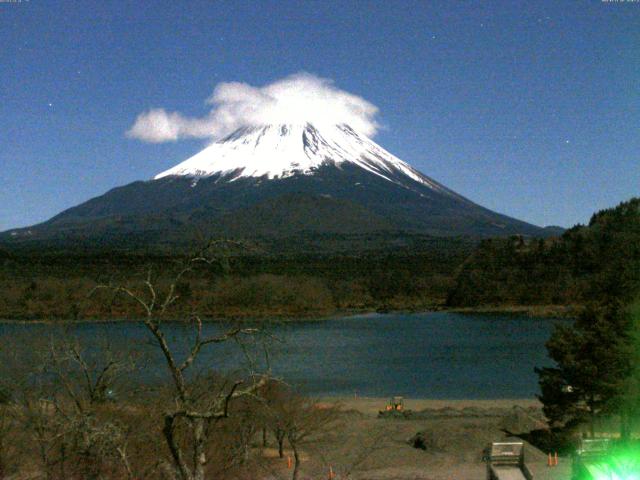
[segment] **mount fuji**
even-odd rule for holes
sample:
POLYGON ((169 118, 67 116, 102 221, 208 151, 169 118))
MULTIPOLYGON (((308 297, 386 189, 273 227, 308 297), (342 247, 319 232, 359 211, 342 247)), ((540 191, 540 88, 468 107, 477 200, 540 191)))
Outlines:
POLYGON ((530 236, 549 236, 547 230, 489 210, 476 204, 413 168, 346 124, 324 125, 303 123, 243 127, 207 147, 192 157, 146 181, 139 181, 117 188, 61 213, 41 224, 0 234, 0 240, 12 242, 45 240, 56 241, 84 241, 105 244, 134 241, 140 244, 166 244, 179 241, 197 231, 200 235, 251 238, 283 238, 303 233, 313 235, 400 232, 440 236, 465 236, 482 237, 518 234, 530 236))

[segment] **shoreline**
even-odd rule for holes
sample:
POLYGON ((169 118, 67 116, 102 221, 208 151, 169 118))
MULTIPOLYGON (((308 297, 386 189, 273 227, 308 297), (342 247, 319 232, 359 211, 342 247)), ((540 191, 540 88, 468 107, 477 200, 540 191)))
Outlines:
POLYGON ((447 308, 446 311, 453 313, 485 314, 516 315, 523 315, 533 317, 549 318, 568 319, 574 319, 583 307, 579 305, 506 305, 502 306, 457 307, 447 308))
MULTIPOLYGON (((203 323, 249 323, 256 322, 289 323, 320 322, 337 318, 354 317, 369 315, 410 314, 434 313, 439 312, 465 314, 500 315, 527 316, 533 318, 558 319, 574 319, 581 307, 577 305, 560 305, 520 306, 507 305, 503 306, 453 307, 436 306, 432 308, 382 309, 362 309, 340 310, 329 313, 290 315, 258 315, 254 316, 246 315, 224 315, 213 317, 202 317, 203 323)), ((93 323, 136 323, 144 321, 144 318, 134 319, 130 318, 74 319, 55 318, 51 319, 36 318, 32 319, 0 318, 0 324, 32 324, 65 325, 93 323)), ((168 323, 185 323, 184 321, 177 318, 163 320, 168 323)))
MULTIPOLYGON (((486 410, 493 409, 512 409, 513 407, 530 408, 541 408, 543 404, 536 398, 521 398, 511 399, 507 398, 491 399, 440 399, 418 398, 404 398, 404 409, 417 411, 426 410, 436 410, 447 409, 460 410, 471 408, 486 410)), ((348 396, 329 396, 319 398, 320 403, 336 403, 342 410, 354 410, 364 414, 369 414, 377 415, 379 411, 383 410, 390 399, 386 397, 348 396)))

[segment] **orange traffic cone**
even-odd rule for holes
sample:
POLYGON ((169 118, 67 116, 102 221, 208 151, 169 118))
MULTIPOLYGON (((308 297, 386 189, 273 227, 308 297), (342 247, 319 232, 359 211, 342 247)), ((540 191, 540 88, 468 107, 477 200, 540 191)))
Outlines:
POLYGON ((334 473, 331 466, 329 468, 329 480, 333 480, 335 477, 334 473))
POLYGON ((551 453, 549 452, 548 456, 547 465, 548 467, 552 467, 553 465, 553 461, 551 453))
POLYGON ((290 456, 287 456, 287 468, 290 469, 292 468, 292 460, 290 456))
POLYGON ((555 452, 554 457, 554 466, 557 466, 558 464, 558 454, 559 453, 555 452))

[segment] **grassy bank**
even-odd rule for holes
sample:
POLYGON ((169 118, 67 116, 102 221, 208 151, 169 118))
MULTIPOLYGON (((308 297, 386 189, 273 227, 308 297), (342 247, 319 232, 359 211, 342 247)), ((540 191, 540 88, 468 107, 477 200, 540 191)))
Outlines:
MULTIPOLYGON (((447 312, 472 315, 474 314, 507 316, 511 315, 519 317, 573 319, 581 307, 577 306, 517 306, 465 308, 448 308, 442 305, 427 304, 421 307, 401 308, 340 309, 311 312, 307 311, 297 313, 279 310, 246 311, 236 310, 219 313, 215 316, 201 316, 203 322, 214 323, 245 322, 249 323, 258 322, 276 322, 280 323, 316 321, 320 322, 337 318, 354 317, 370 314, 413 314, 435 312, 447 312)), ((53 324, 58 325, 82 322, 103 323, 124 323, 141 321, 139 316, 125 317, 83 318, 56 317, 0 318, 0 323, 39 324, 53 324)), ((183 322, 185 317, 177 317, 168 321, 183 322)))
MULTIPOLYGON (((472 315, 474 314, 507 316, 511 315, 520 317, 574 319, 582 307, 578 306, 545 305, 523 306, 489 306, 483 307, 449 308, 441 303, 427 303, 423 305, 412 305, 408 307, 400 304, 390 309, 388 305, 382 305, 378 307, 339 309, 326 309, 297 311, 290 309, 232 309, 225 311, 218 311, 216 315, 202 315, 201 319, 205 322, 211 323, 246 322, 276 322, 281 323, 319 321, 319 322, 336 318, 354 317, 370 314, 412 314, 434 312, 447 312, 472 315)), ((55 316, 17 316, 11 317, 0 317, 0 323, 43 324, 64 324, 81 322, 114 323, 137 322, 142 317, 136 316, 75 317, 55 316)), ((171 320, 165 321, 183 322, 186 317, 177 316, 171 320)))

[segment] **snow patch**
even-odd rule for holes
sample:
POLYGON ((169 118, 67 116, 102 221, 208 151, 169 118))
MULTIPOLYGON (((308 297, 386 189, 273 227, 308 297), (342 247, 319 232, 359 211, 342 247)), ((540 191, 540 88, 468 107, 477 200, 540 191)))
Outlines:
POLYGON ((175 176, 185 176, 197 178, 219 175, 217 181, 230 182, 249 177, 279 179, 290 177, 296 174, 311 175, 324 164, 332 164, 338 167, 345 163, 353 164, 390 182, 405 186, 406 177, 429 188, 450 195, 458 195, 423 175, 408 164, 396 157, 368 138, 347 125, 323 125, 322 130, 309 123, 304 125, 270 125, 240 128, 221 140, 214 143, 185 161, 155 176, 154 179, 175 176))

